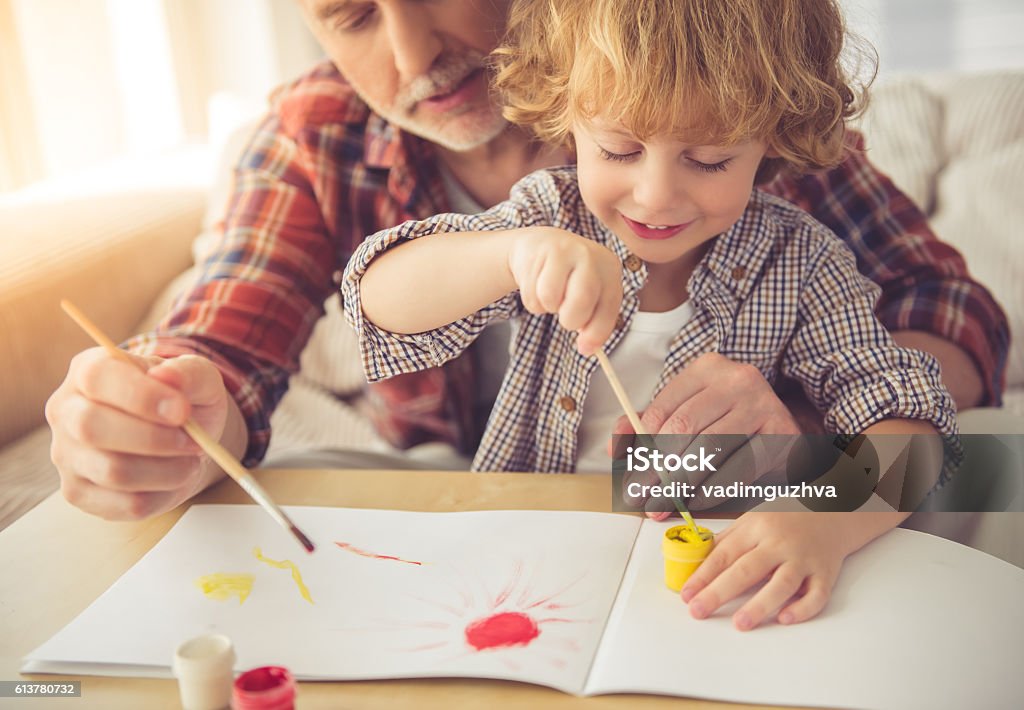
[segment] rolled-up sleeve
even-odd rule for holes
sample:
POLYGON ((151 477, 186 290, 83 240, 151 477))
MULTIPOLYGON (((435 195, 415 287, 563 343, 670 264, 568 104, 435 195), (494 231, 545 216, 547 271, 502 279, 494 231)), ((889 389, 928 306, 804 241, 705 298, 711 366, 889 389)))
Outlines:
POLYGON ((444 238, 444 234, 456 232, 509 230, 539 224, 552 224, 557 202, 557 191, 549 176, 541 172, 525 177, 513 190, 510 199, 479 215, 444 214, 420 221, 411 221, 368 237, 354 253, 345 270, 341 288, 345 314, 357 334, 363 367, 369 383, 402 374, 439 366, 461 354, 490 323, 514 317, 524 311, 518 291, 514 291, 483 308, 449 324, 422 333, 400 334, 381 329, 364 317, 362 309, 360 287, 362 278, 374 260, 388 250, 406 241, 425 237, 444 238))
POLYGON ((955 404, 941 381, 938 363, 932 355, 916 350, 898 347, 872 312, 879 288, 857 271, 853 254, 840 242, 830 239, 822 242, 808 265, 807 282, 799 315, 800 322, 782 362, 783 373, 803 381, 808 397, 825 413, 825 429, 844 435, 856 435, 883 419, 897 418, 927 421, 947 440, 954 440, 958 434, 955 404))

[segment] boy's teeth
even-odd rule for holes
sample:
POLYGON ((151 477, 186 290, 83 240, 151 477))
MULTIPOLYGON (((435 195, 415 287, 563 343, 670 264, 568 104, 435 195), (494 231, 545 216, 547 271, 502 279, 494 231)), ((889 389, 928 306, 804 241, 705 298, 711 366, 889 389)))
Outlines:
POLYGON ((663 226, 646 224, 644 225, 646 228, 653 229, 664 230, 670 228, 666 225, 663 226))

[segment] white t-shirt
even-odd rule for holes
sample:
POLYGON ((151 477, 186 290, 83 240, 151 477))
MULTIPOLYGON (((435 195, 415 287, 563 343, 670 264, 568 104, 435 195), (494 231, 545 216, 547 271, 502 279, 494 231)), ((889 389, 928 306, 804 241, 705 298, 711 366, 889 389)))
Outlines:
MULTIPOLYGON (((636 312, 630 326, 609 359, 634 409, 641 412, 650 403, 662 371, 672 341, 694 314, 694 309, 688 300, 667 312, 636 312)), ((624 413, 603 371, 598 369, 592 375, 583 408, 577 439, 576 471, 582 473, 610 473, 612 460, 606 451, 614 424, 624 413)))

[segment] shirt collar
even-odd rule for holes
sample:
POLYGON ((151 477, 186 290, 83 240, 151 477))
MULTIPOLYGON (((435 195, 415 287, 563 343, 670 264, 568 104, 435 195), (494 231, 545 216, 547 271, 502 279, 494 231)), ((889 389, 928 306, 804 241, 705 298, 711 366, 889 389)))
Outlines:
POLYGON ((433 161, 434 151, 430 143, 401 129, 376 113, 371 112, 365 125, 363 160, 368 168, 388 171, 387 188, 389 194, 410 214, 418 214, 424 210, 417 208, 420 200, 426 199, 433 209, 426 214, 444 211, 446 202, 443 196, 443 188, 437 168, 433 161))

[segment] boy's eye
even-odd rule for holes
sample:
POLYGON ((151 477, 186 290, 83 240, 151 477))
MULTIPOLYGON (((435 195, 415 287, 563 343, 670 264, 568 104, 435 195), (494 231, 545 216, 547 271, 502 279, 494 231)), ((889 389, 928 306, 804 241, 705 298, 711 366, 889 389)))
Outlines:
POLYGON ((602 158, 606 160, 618 162, 626 162, 631 160, 640 154, 640 151, 634 151, 627 153, 616 153, 608 151, 602 147, 598 146, 602 158))
POLYGON ((689 160, 694 167, 702 172, 711 173, 716 173, 724 171, 732 160, 732 158, 728 158, 716 163, 707 163, 691 159, 689 160))

